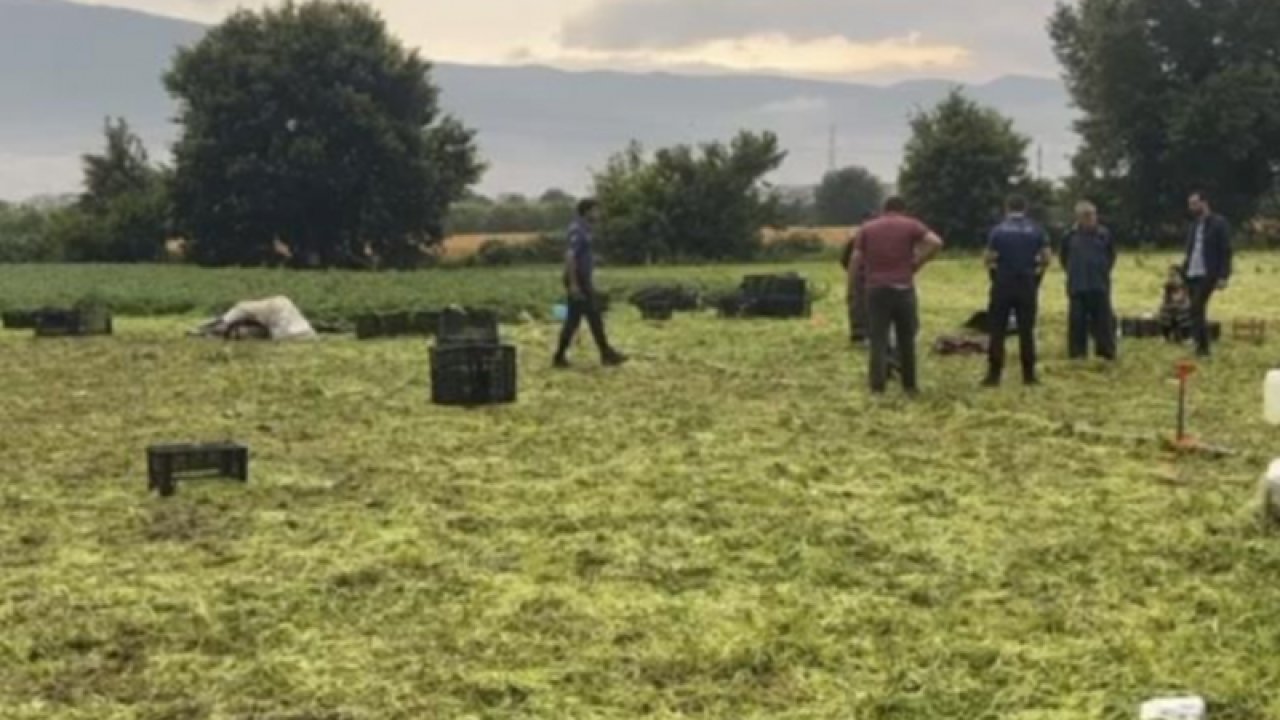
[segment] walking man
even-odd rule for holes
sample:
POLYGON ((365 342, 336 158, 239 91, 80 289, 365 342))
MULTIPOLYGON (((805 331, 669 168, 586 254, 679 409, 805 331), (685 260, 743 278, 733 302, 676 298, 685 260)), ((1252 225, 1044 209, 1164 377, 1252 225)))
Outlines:
POLYGON ((592 199, 584 199, 578 204, 576 217, 568 231, 569 248, 564 269, 564 281, 568 296, 568 314, 563 326, 558 348, 553 361, 554 367, 562 369, 569 367, 567 353, 585 316, 605 366, 618 366, 624 364, 627 358, 611 346, 608 341, 594 286, 594 257, 592 249, 593 231, 597 213, 597 202, 592 199))
POLYGON ((1183 274, 1187 281, 1191 302, 1191 326, 1198 356, 1208 358, 1211 354, 1211 342, 1208 318, 1208 307, 1215 292, 1227 289, 1232 272, 1233 256, 1230 225, 1225 218, 1212 212, 1208 196, 1203 192, 1194 192, 1189 199, 1189 208, 1194 219, 1188 232, 1186 256, 1183 265, 1183 274))
POLYGON ((1027 216, 1028 204, 1025 198, 1015 196, 1008 199, 1006 219, 991 232, 986 257, 987 266, 992 275, 989 315, 991 325, 988 373, 983 384, 987 387, 998 387, 1001 382, 1005 361, 1005 343, 1011 315, 1016 317, 1020 343, 1020 355, 1024 385, 1038 386, 1036 341, 1035 337, 1040 277, 1051 261, 1051 250, 1045 230, 1027 216))
POLYGON ((1111 278, 1117 255, 1113 237, 1107 228, 1099 224, 1097 208, 1085 200, 1076 206, 1077 225, 1064 238, 1060 251, 1060 259, 1067 276, 1067 287, 1069 298, 1069 356, 1073 359, 1085 359, 1088 355, 1089 337, 1092 336, 1096 355, 1107 360, 1115 360, 1116 346, 1113 307, 1111 297, 1111 278))
POLYGON ((864 271, 868 305, 870 340, 869 379, 871 392, 878 395, 886 392, 889 370, 890 331, 894 334, 903 388, 909 394, 916 394, 918 390, 916 355, 916 337, 919 327, 915 276, 943 248, 943 240, 920 221, 906 214, 906 206, 901 198, 893 197, 885 202, 883 215, 863 225, 857 234, 848 279, 849 291, 853 296, 859 273, 864 271))

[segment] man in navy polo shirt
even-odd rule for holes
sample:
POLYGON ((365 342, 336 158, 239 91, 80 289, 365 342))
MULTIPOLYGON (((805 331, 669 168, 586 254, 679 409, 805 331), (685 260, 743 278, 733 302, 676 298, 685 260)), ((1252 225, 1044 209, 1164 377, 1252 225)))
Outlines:
POLYGON ((1040 278, 1052 259, 1050 244, 1045 230, 1027 216, 1028 204, 1025 198, 1015 195, 1008 200, 1006 219, 991 232, 986 257, 987 267, 991 271, 992 281, 989 312, 990 332, 989 369, 983 386, 994 387, 1000 386, 1005 360, 1005 342, 1011 315, 1016 315, 1020 344, 1020 354, 1024 384, 1031 386, 1038 385, 1036 340, 1035 336, 1040 278))
POLYGON ((593 231, 598 205, 594 199, 584 199, 577 206, 577 214, 568 231, 569 249, 567 253, 563 277, 568 296, 568 314, 563 326, 558 348, 553 361, 554 367, 562 369, 569 367, 567 353, 584 318, 586 319, 604 364, 608 366, 620 366, 628 359, 612 347, 608 341, 594 285, 594 257, 592 247, 593 231))

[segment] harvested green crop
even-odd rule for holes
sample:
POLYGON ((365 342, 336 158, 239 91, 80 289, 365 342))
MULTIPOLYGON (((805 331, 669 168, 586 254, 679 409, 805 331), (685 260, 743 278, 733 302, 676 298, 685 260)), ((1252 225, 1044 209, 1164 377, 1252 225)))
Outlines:
MULTIPOLYGON (((1064 299, 1056 276, 1045 287, 1044 389, 978 392, 982 360, 924 357, 922 401, 867 398, 864 354, 848 347, 842 301, 830 296, 807 321, 721 321, 710 315, 681 315, 660 326, 619 304, 609 329, 637 360, 619 372, 597 368, 587 339, 567 374, 548 369, 556 327, 536 321, 503 328, 522 351, 519 405, 463 412, 428 403, 426 345, 420 340, 361 343, 346 337, 299 345, 231 344, 182 338, 193 317, 118 317, 115 337, 35 342, 27 331, 0 335, 0 565, 0 718, 68 719, 770 718, 1124 720, 1151 696, 1192 691, 1210 699, 1213 720, 1279 718, 1280 538, 1259 529, 1256 456, 1279 455, 1275 431, 1261 424, 1261 376, 1280 356, 1280 337, 1263 347, 1226 344, 1194 381, 1192 431, 1245 457, 1175 459, 1152 446, 1113 439, 1173 430, 1172 365, 1183 353, 1158 341, 1124 344, 1119 367, 1066 363, 1064 299), (192 481, 166 502, 146 495, 145 447, 152 442, 229 439, 251 446, 251 483, 192 481)), ((115 302, 197 307, 280 291, 339 310, 507 291, 536 306, 555 299, 555 271, 417 273, 395 276, 102 268, 0 268, 0 305, 52 302, 89 284, 115 302)), ((976 260, 951 260, 929 268, 921 290, 926 342, 963 324, 985 295, 976 260)), ((1235 286, 1213 309, 1223 321, 1280 307, 1279 258, 1243 257, 1235 286)), ((1159 298, 1162 258, 1122 262, 1117 303, 1124 312, 1150 311, 1159 298)), ((730 280, 741 268, 608 272, 606 282, 730 280)), ((839 288, 834 263, 798 269, 839 288)))

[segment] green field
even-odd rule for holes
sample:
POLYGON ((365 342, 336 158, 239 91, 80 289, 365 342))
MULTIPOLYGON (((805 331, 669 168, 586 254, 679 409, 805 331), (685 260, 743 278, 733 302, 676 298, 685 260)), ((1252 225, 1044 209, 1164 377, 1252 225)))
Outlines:
MULTIPOLYGON (((757 322, 684 315, 659 327, 624 306, 611 315, 611 332, 636 361, 619 372, 599 369, 586 343, 567 374, 548 369, 555 326, 534 320, 503 328, 522 351, 519 405, 463 412, 428 404, 426 344, 415 340, 360 343, 344 336, 301 345, 229 344, 181 337, 202 312, 244 297, 285 292, 319 315, 455 301, 544 309, 556 296, 555 270, 458 271, 395 275, 141 268, 0 267, 0 307, 25 307, 98 293, 124 312, 111 339, 33 341, 26 332, 0 335, 0 565, 0 718, 362 720, 437 718, 819 718, 869 720, 1130 720, 1149 697, 1190 691, 1210 698, 1213 720, 1280 719, 1280 538, 1259 524, 1257 478, 1280 448, 1277 431, 1261 424, 1262 373, 1280 360, 1280 338, 1261 348, 1228 343, 1194 381, 1193 431, 1241 453, 1237 458, 1177 457, 1129 439, 1172 432, 1175 392, 1169 372, 1183 351, 1158 342, 1126 343, 1118 368, 1063 360, 1065 304, 1058 275, 1045 286, 1044 388, 979 392, 980 360, 924 357, 922 400, 868 398, 863 354, 849 348, 838 294, 823 299, 811 321, 757 322), (229 437, 252 446, 251 484, 192 482, 166 502, 146 495, 144 447, 155 442, 229 437)), ((984 276, 971 259, 930 267, 921 289, 926 341, 957 326, 984 303, 984 276)), ((1280 321, 1280 256, 1241 257, 1236 285, 1214 308, 1219 319, 1257 315, 1280 321)), ((1128 313, 1154 310, 1167 257, 1123 260, 1117 304, 1128 313)), ((724 283, 747 268, 606 271, 604 285, 631 286, 657 277, 724 283)), ((839 272, 829 263, 795 268, 838 288, 839 272)))

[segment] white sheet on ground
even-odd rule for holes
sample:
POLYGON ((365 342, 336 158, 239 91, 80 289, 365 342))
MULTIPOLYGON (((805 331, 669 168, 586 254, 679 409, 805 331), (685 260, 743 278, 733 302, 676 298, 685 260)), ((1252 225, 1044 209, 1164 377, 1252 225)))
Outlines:
POLYGON ((269 331, 272 340, 288 340, 311 339, 316 337, 316 332, 297 307, 288 297, 279 296, 262 300, 246 301, 239 303, 220 318, 220 324, 226 327, 248 320, 253 321, 266 327, 269 331))

